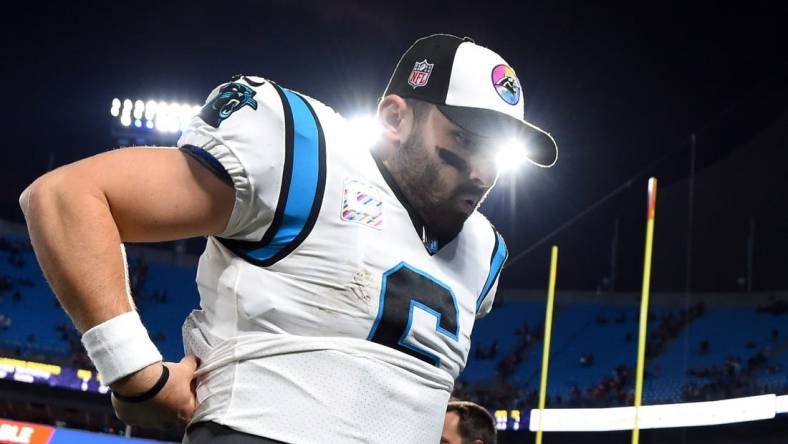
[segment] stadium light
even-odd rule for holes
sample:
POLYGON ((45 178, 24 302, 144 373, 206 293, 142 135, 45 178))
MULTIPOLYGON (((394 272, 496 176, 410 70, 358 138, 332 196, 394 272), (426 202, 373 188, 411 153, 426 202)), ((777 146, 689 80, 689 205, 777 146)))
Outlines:
POLYGON ((349 127, 347 134, 352 137, 352 142, 360 145, 367 149, 371 148, 377 143, 380 138, 382 128, 376 116, 357 116, 348 119, 347 123, 349 127))
POLYGON ((120 114, 121 101, 117 98, 114 98, 112 102, 111 110, 110 112, 113 117, 118 117, 120 114))
POLYGON ((186 129, 192 118, 200 112, 202 106, 177 102, 170 102, 155 100, 127 99, 113 98, 110 113, 113 117, 117 118, 121 126, 129 127, 133 130, 138 129, 145 132, 153 130, 160 133, 171 134, 180 132, 186 129))
POLYGON ((136 100, 134 104, 133 115, 135 119, 141 119, 143 115, 144 109, 145 106, 143 101, 141 100, 136 100))
POLYGON ((157 102, 153 100, 150 100, 146 103, 145 108, 145 119, 149 121, 153 120, 153 118, 155 115, 157 108, 157 102))
POLYGON ((527 148, 518 141, 513 139, 505 142, 501 147, 496 157, 496 161, 498 169, 501 174, 517 170, 527 159, 527 148))

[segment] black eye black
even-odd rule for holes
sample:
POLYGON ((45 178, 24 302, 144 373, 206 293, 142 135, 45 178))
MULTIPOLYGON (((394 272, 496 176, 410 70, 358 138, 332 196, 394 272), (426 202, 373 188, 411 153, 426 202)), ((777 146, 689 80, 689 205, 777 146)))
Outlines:
POLYGON ((467 169, 467 162, 459 156, 449 150, 440 147, 438 153, 442 160, 451 166, 463 172, 467 169))

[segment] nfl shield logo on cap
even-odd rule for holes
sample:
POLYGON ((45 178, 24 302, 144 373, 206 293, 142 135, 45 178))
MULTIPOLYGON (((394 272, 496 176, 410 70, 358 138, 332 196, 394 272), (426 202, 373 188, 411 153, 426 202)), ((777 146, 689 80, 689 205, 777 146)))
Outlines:
POLYGON ((422 87, 427 84, 434 65, 434 64, 429 64, 425 58, 422 62, 416 62, 412 71, 408 79, 408 84, 410 84, 414 89, 418 87, 422 87))

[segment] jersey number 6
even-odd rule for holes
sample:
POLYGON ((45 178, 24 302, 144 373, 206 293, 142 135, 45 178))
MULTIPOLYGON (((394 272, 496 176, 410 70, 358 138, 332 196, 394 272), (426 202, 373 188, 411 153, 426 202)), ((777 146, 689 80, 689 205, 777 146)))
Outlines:
MULTIPOLYGON (((429 350, 407 339, 412 327, 416 307, 436 317, 435 332, 458 342, 459 330, 458 318, 459 314, 456 298, 449 287, 423 272, 402 262, 383 273, 379 306, 377 316, 367 339, 410 355, 440 368, 441 361, 435 350, 429 350)), ((436 341, 422 341, 427 343, 436 341)))

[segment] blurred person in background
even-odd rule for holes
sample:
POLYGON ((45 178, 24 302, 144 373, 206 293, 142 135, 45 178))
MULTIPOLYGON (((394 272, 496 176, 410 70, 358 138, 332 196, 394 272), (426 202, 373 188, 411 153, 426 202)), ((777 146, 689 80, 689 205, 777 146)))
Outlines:
POLYGON ((470 401, 452 400, 448 404, 440 444, 495 444, 497 437, 494 417, 483 407, 470 401))

